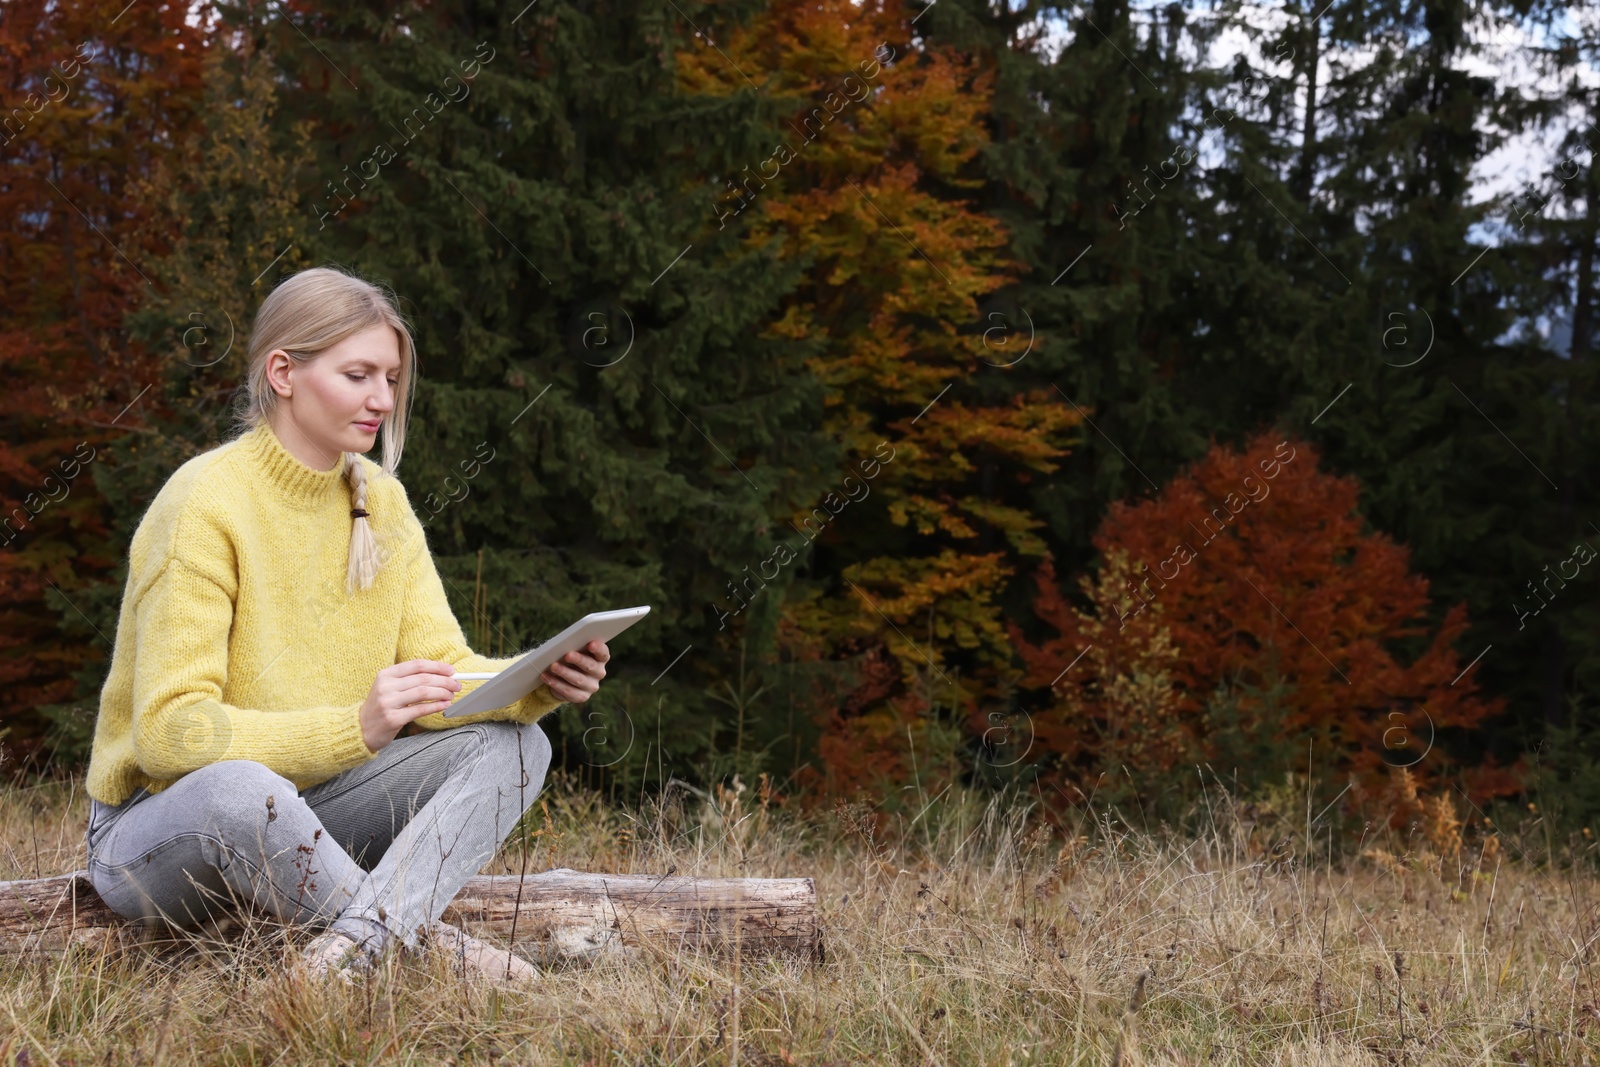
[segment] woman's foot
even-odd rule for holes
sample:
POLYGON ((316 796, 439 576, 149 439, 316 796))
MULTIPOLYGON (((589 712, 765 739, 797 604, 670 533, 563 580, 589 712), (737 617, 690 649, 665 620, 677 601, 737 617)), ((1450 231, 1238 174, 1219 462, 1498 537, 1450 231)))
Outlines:
POLYGON ((310 940, 293 962, 293 969, 306 978, 320 981, 336 979, 351 985, 356 977, 368 974, 373 968, 373 955, 358 945, 353 937, 340 931, 326 929, 310 940))
POLYGON ((536 980, 539 972, 533 965, 507 950, 495 947, 471 936, 453 925, 436 920, 427 929, 426 940, 430 947, 444 953, 457 973, 509 983, 523 983, 536 980))

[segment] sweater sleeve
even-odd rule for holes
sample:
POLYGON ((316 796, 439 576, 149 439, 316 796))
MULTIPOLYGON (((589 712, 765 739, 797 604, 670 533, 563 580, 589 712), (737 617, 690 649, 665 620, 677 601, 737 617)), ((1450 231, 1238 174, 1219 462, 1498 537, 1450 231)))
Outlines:
POLYGON ((137 603, 132 715, 134 753, 142 771, 155 780, 170 780, 222 759, 256 760, 297 783, 314 783, 373 757, 363 740, 359 719, 360 702, 289 710, 257 710, 223 703, 222 692, 227 679, 229 638, 233 620, 233 601, 224 587, 177 555, 169 558, 137 603))
MULTIPOLYGON (((449 604, 440 576, 418 523, 415 533, 420 546, 405 554, 409 566, 396 663, 418 658, 449 662, 460 672, 496 672, 509 666, 519 657, 493 658, 475 653, 467 644, 462 630, 449 604)), ((503 707, 460 717, 447 717, 439 711, 414 720, 419 727, 437 730, 483 721, 500 720, 533 723, 564 702, 542 683, 521 699, 503 707)), ((465 681, 457 699, 469 693, 479 682, 465 681)))

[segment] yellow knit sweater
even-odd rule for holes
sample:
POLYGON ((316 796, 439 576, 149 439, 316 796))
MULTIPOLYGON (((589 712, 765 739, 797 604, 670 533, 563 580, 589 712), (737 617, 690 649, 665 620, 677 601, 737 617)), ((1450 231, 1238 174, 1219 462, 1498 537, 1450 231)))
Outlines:
MULTIPOLYGON (((380 669, 417 657, 449 662, 459 671, 494 671, 515 659, 480 656, 467 647, 404 487, 363 456, 369 484, 367 511, 383 562, 371 588, 345 593, 352 520, 350 489, 340 467, 315 471, 287 451, 267 422, 179 466, 153 500, 135 531, 109 675, 102 690, 86 784, 92 798, 119 805, 141 786, 156 793, 189 771, 226 758, 258 761, 305 789, 375 756, 363 740, 358 714, 380 669)), ((416 720, 424 728, 443 729, 487 719, 533 722, 563 702, 543 684, 514 705, 451 720, 436 712, 416 720)), ((460 697, 479 683, 465 682, 460 697)))

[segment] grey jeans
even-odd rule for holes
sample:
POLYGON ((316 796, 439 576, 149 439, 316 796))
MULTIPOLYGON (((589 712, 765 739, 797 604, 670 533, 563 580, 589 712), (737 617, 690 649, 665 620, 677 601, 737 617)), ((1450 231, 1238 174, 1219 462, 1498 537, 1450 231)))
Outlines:
POLYGON ((259 762, 226 759, 190 772, 155 794, 141 790, 115 808, 92 800, 87 836, 90 881, 109 908, 126 918, 188 927, 246 902, 286 921, 332 926, 378 952, 397 942, 415 948, 420 931, 439 916, 461 887, 487 863, 541 790, 550 761, 551 745, 540 727, 507 722, 482 722, 395 739, 370 760, 303 791, 259 762))

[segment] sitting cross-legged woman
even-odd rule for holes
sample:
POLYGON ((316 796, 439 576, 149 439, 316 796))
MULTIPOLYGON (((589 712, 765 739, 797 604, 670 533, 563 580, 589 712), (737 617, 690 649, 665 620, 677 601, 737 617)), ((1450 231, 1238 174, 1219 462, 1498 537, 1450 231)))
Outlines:
POLYGON ((515 659, 482 657, 468 647, 397 471, 415 382, 413 339, 388 292, 337 269, 313 268, 289 277, 268 296, 255 317, 237 436, 181 464, 154 497, 135 531, 109 674, 101 694, 86 785, 91 798, 87 837, 89 878, 107 905, 122 916, 182 927, 204 923, 244 904, 321 930, 287 962, 296 974, 345 977, 370 971, 383 952, 445 948, 463 967, 491 976, 528 977, 531 964, 439 921, 448 903, 494 854, 543 787, 552 747, 536 720, 563 703, 588 701, 605 675, 606 645, 596 640, 547 669, 538 688, 510 706, 452 719, 441 714, 463 687, 454 672, 501 670, 515 659), (382 430, 382 463, 366 459, 382 430), (423 729, 400 738, 410 721, 423 729))

